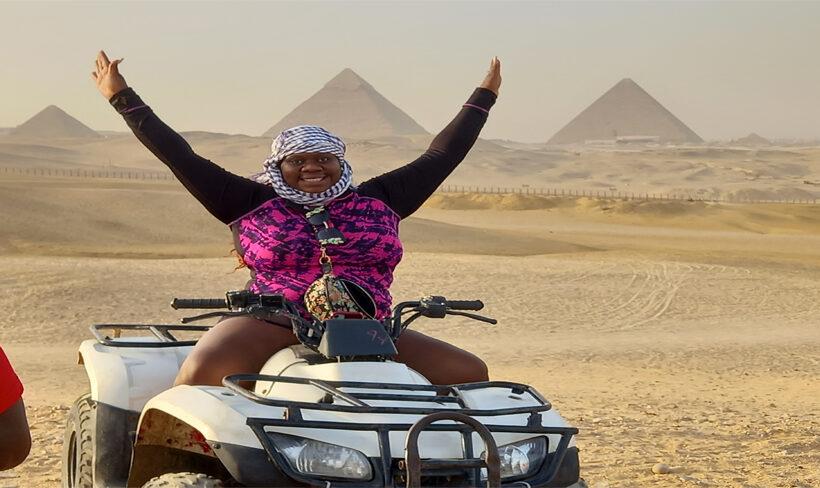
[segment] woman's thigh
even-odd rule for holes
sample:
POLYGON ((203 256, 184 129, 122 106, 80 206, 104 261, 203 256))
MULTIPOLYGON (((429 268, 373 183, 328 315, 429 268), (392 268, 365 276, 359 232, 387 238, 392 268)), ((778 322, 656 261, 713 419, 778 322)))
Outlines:
POLYGON ((479 358, 473 354, 448 343, 413 330, 407 330, 402 334, 397 343, 398 355, 395 360, 406 364, 423 375, 434 384, 451 384, 475 382, 488 380, 488 373, 486 364, 479 358))
POLYGON ((298 340, 290 329, 250 317, 233 317, 220 322, 202 336, 182 366, 175 384, 219 385, 224 376, 241 373, 256 373, 275 352, 291 345, 297 344, 298 340))

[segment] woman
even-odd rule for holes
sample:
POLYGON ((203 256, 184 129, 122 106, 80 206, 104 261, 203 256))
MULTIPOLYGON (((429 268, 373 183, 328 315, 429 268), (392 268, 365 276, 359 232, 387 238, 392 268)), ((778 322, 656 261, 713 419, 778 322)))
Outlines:
MULTIPOLYGON (((353 187, 351 183, 352 169, 344 158, 345 146, 339 138, 316 126, 301 126, 285 130, 273 140, 272 151, 255 181, 234 175, 194 153, 182 137, 166 126, 127 84, 117 68, 123 59, 111 61, 101 50, 92 77, 102 95, 115 107, 141 142, 168 167, 209 212, 231 228, 238 253, 251 271, 251 291, 278 293, 299 304, 311 284, 325 273, 331 260, 333 275, 352 281, 372 296, 376 319, 389 316, 391 303, 389 287, 403 250, 398 235, 398 222, 415 212, 465 157, 479 135, 501 84, 500 61, 495 57, 485 78, 455 118, 433 141, 425 153, 409 164, 353 187), (339 238, 324 245, 317 240, 318 227, 308 221, 307 212, 318 205, 327 210, 323 228, 333 228, 339 238)), ((182 366, 175 384, 219 385, 225 375, 258 371, 277 350, 299 343, 289 327, 276 326, 247 316, 225 319, 204 334, 182 366)), ((488 380, 486 364, 470 353, 410 329, 397 341, 398 359, 439 385, 488 380)))

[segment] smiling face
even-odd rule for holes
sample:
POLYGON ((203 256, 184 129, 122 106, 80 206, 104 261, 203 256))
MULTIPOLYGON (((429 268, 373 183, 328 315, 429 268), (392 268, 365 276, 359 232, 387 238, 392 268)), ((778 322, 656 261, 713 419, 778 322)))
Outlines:
POLYGON ((280 168, 284 181, 293 188, 308 193, 319 193, 328 189, 340 180, 342 171, 339 159, 331 153, 297 153, 286 157, 280 164, 280 168))

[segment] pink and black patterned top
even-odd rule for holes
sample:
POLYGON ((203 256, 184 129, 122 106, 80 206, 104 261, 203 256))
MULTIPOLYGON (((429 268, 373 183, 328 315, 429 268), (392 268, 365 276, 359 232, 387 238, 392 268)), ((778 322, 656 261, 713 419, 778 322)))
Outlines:
MULTIPOLYGON (((280 198, 274 198, 231 224, 237 247, 251 271, 252 277, 249 288, 256 292, 280 293, 301 307, 303 295, 310 284, 323 274, 319 264, 320 248, 313 228, 303 214, 280 198)), ((389 316, 392 302, 389 288, 393 280, 393 271, 402 258, 402 247, 398 234, 399 216, 378 199, 362 196, 354 192, 349 193, 325 205, 334 227, 341 231, 346 240, 345 244, 328 246, 327 253, 332 260, 334 275, 353 281, 370 292, 376 305, 376 315, 380 318, 389 316)))
MULTIPOLYGON (((228 172, 216 164, 195 154, 186 141, 158 118, 130 87, 114 95, 110 102, 122 115, 138 139, 171 170, 189 191, 214 216, 232 228, 235 244, 251 272, 250 290, 262 292, 281 293, 298 305, 309 284, 321 275, 318 259, 319 249, 314 230, 302 213, 276 194, 272 187, 228 172)), ((398 222, 418 209, 463 159, 475 142, 496 97, 491 91, 478 87, 450 124, 434 138, 427 151, 413 162, 364 182, 326 206, 331 222, 346 238, 346 244, 328 247, 335 275, 354 281, 371 293, 377 303, 377 313, 380 318, 389 315, 391 304, 389 288, 393 280, 393 272, 402 257, 402 248, 398 233, 398 222)))

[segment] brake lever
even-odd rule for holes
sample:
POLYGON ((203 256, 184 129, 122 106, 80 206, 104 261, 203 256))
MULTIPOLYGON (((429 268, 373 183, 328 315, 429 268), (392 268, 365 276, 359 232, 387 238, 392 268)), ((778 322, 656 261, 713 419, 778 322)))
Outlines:
POLYGON ((450 315, 455 315, 462 316, 494 325, 495 325, 499 322, 495 319, 461 311, 456 311, 448 310, 446 313, 450 315))
POLYGON ((211 312, 194 316, 186 317, 180 319, 180 322, 184 324, 209 318, 218 317, 230 317, 242 315, 246 315, 246 312, 224 311, 220 311, 216 312, 211 312))

